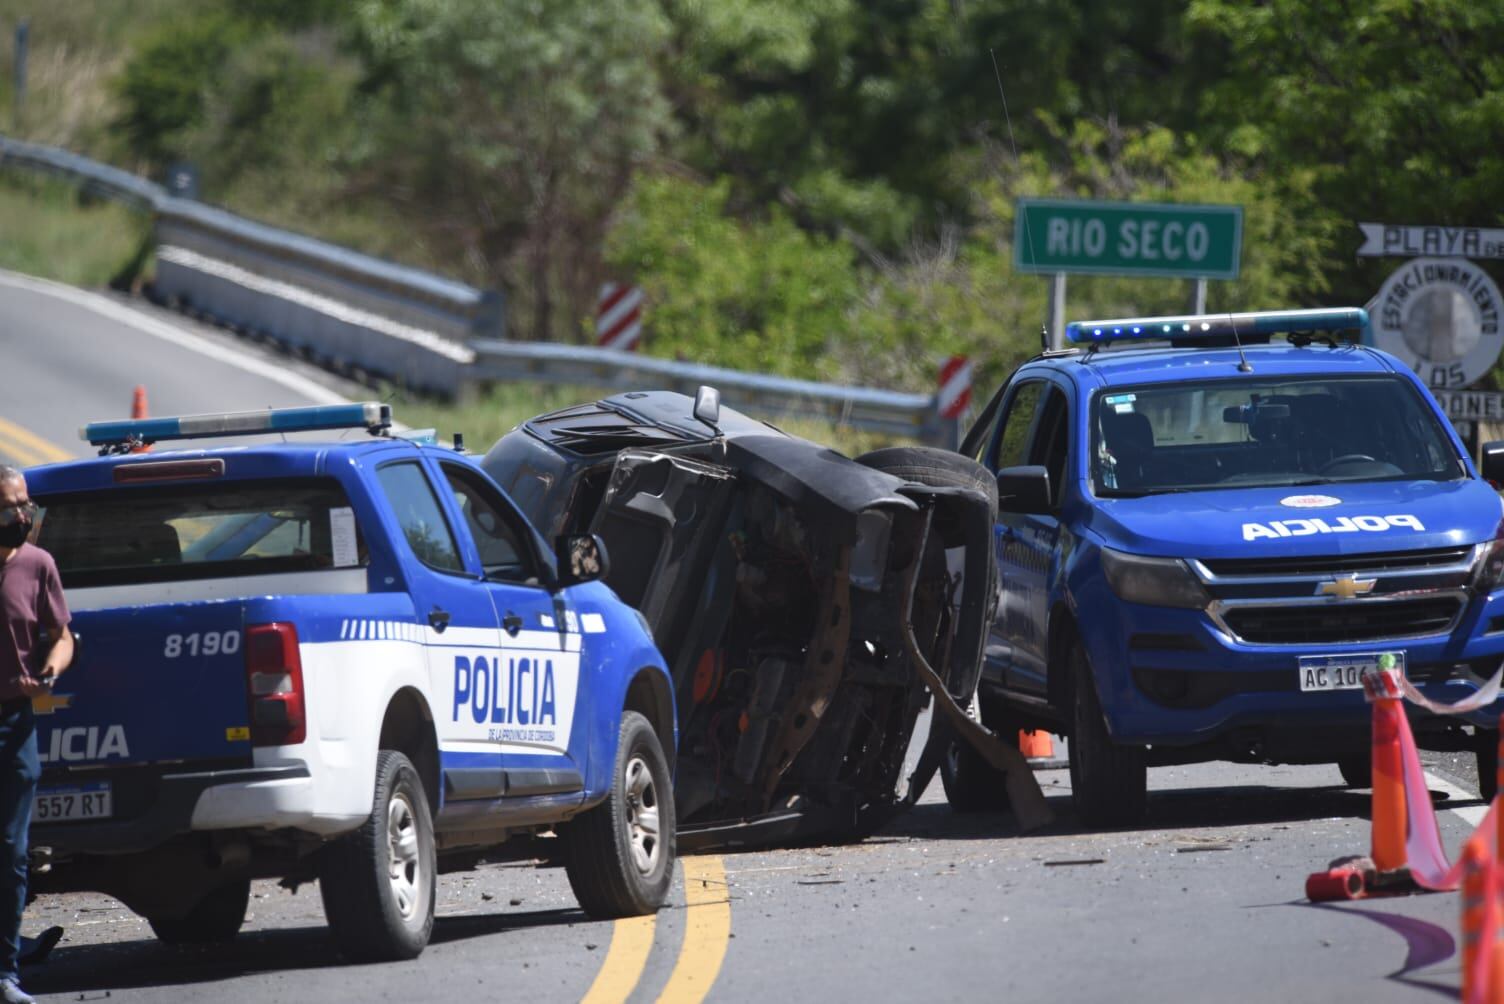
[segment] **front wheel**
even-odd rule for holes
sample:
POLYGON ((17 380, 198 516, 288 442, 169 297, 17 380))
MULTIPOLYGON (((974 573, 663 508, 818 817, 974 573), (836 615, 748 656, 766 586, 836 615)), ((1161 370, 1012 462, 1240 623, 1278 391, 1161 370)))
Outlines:
POLYGON ((382 749, 378 755, 373 811, 359 829, 324 848, 318 881, 325 912, 337 945, 348 959, 365 962, 403 960, 418 957, 428 942, 433 928, 436 878, 436 854, 430 810, 420 777, 410 760, 400 752, 382 749))
POLYGON ((667 762, 655 731, 641 713, 624 712, 611 786, 606 799, 560 828, 567 877, 583 910, 592 917, 605 919, 653 913, 665 902, 673 876, 675 816, 671 779, 667 762))
POLYGON ((222 885, 204 897, 185 916, 178 918, 147 918, 150 926, 159 940, 170 945, 203 944, 229 941, 238 934, 246 918, 251 884, 249 878, 222 885))
POLYGON ((1074 690, 1073 731, 1069 745, 1069 764, 1074 802, 1085 823, 1094 827, 1131 826, 1143 820, 1147 807, 1147 771, 1144 750, 1140 747, 1114 744, 1108 729, 1086 654, 1079 641, 1072 644, 1067 663, 1074 690))

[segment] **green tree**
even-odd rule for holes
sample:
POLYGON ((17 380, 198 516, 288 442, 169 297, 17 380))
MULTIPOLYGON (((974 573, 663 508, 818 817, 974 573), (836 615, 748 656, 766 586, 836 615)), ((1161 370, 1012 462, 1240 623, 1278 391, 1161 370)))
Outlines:
POLYGON ((828 350, 843 339, 860 290, 851 246, 799 228, 781 207, 773 206, 760 219, 742 219, 728 213, 729 180, 706 184, 658 173, 639 177, 627 207, 609 236, 608 253, 611 264, 635 279, 645 289, 645 351, 734 368, 818 378, 835 374, 836 362, 828 350))
POLYGON ((575 338, 602 274, 600 250, 609 217, 628 189, 633 171, 657 152, 671 117, 659 89, 655 59, 667 39, 667 25, 655 0, 364 0, 357 6, 355 44, 366 65, 363 166, 368 183, 400 201, 405 213, 453 260, 466 261, 481 280, 506 289, 512 295, 511 319, 522 338, 575 338))
MULTIPOLYGON (((1496 143, 1504 125, 1504 6, 1467 0, 1402 0, 1343 4, 1275 0, 1252 5, 1234 0, 1191 0, 1188 17, 1193 28, 1226 40, 1233 55, 1225 81, 1207 93, 1203 113, 1205 135, 1277 178, 1292 171, 1310 179, 1314 200, 1307 208, 1325 227, 1367 220, 1417 224, 1490 225, 1500 220, 1499 193, 1504 187, 1504 163, 1496 143)), ((1394 263, 1370 260, 1337 269, 1332 283, 1340 298, 1360 301, 1371 295, 1394 263)), ((1356 229, 1346 229, 1342 258, 1359 241, 1356 229)))

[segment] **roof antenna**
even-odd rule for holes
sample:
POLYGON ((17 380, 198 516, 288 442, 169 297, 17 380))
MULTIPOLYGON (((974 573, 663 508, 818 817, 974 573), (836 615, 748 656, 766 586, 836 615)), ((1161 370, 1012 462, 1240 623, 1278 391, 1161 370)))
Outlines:
MULTIPOLYGON (((994 69, 996 81, 998 85, 1010 143, 1010 147, 1016 164, 1019 160, 1019 156, 1007 104, 1005 91, 994 49, 989 46, 989 53, 994 69)), ((1026 239, 1029 246, 1030 260, 1036 260, 1032 238, 1032 232, 1027 214, 1024 215, 1024 227, 1026 239)), ((1041 327, 1041 351, 1049 352, 1051 341, 1048 325, 1044 323, 1041 327)))
POLYGON ((1249 363, 1244 353, 1238 333, 1235 319, 1233 314, 1229 312, 1228 317, 1234 341, 1240 357, 1240 363, 1238 367, 1238 371, 1244 373, 1249 373, 1253 372, 1253 367, 1249 363))

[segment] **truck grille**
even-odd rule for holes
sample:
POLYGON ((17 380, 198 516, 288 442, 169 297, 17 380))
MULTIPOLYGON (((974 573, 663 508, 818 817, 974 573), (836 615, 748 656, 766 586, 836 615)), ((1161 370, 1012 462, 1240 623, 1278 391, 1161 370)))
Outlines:
POLYGON ((1234 634, 1249 643, 1262 644, 1333 643, 1371 641, 1442 634, 1450 629, 1461 609, 1462 600, 1454 595, 1382 603, 1306 604, 1279 606, 1236 606, 1223 611, 1224 621, 1234 634))
POLYGON ((1399 552, 1297 557, 1242 559, 1202 559, 1201 564, 1216 577, 1272 575, 1328 575, 1386 570, 1442 568, 1462 564, 1470 561, 1473 545, 1399 552))

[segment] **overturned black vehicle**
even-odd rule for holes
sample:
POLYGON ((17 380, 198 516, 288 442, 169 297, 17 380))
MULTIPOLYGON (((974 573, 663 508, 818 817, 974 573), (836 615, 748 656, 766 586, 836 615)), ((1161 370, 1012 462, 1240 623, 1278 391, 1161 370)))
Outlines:
POLYGON ((859 837, 906 806, 945 756, 940 730, 935 730, 912 780, 903 785, 904 760, 932 685, 949 693, 939 699, 955 715, 973 692, 997 591, 991 545, 997 490, 987 471, 958 454, 924 448, 892 448, 852 459, 721 406, 714 391, 705 387, 695 399, 672 392, 632 392, 533 418, 500 439, 481 463, 547 535, 596 532, 610 557, 606 582, 646 617, 675 681, 680 733, 676 789, 681 846, 859 837))

